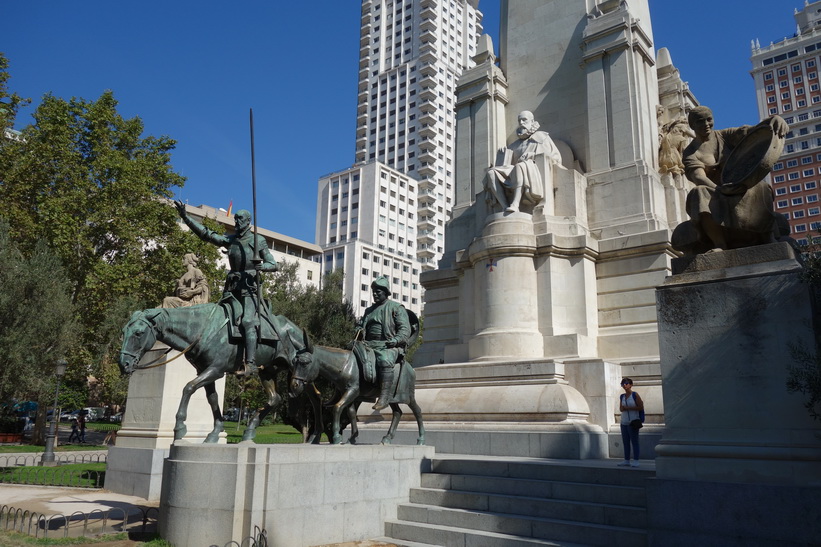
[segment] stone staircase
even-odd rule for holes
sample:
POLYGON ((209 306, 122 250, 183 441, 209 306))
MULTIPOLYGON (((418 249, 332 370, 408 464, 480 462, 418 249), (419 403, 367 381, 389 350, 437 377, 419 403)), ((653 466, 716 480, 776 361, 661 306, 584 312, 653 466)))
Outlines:
POLYGON ((386 521, 386 537, 379 539, 401 545, 413 546, 434 545, 440 547, 512 547, 542 545, 578 546, 589 545, 641 547, 647 545, 645 480, 655 476, 654 462, 642 463, 645 467, 637 469, 616 467, 617 460, 555 460, 480 456, 438 455, 433 459, 431 472, 423 474, 421 487, 412 489, 409 503, 398 506, 397 520, 386 521))

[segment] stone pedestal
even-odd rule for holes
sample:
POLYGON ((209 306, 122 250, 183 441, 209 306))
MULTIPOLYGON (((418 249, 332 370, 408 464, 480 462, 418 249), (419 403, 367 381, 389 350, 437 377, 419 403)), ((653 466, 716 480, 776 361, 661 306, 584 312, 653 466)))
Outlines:
POLYGON ((804 484, 821 481, 821 441, 818 437, 818 428, 804 409, 802 395, 787 392, 786 380, 790 363, 789 344, 799 342, 811 348, 814 343, 812 300, 808 286, 798 279, 800 267, 789 244, 781 243, 701 256, 686 264, 673 264, 684 269, 671 277, 658 289, 659 333, 666 427, 658 452, 657 473, 658 478, 774 484, 804 484))
POLYGON ((808 415, 801 395, 788 392, 785 385, 790 363, 789 344, 800 343, 811 349, 814 343, 812 298, 808 286, 799 280, 800 267, 789 244, 781 243, 674 260, 674 274, 658 290, 659 339, 666 427, 656 451, 657 480, 648 492, 648 505, 654 544, 696 544, 709 538, 729 546, 770 537, 777 543, 819 537, 798 534, 809 511, 807 496, 813 497, 816 511, 821 483, 821 440, 818 426, 808 415), (743 529, 727 525, 732 520, 728 512, 753 525, 743 529), (669 511, 675 503, 675 516, 669 511))
POLYGON ((174 443, 166 462, 160 507, 160 536, 177 547, 227 544, 232 541, 242 544, 258 527, 267 531, 269 544, 286 546, 317 545, 358 541, 384 535, 384 521, 396 518, 397 506, 408 501, 410 488, 421 485, 421 473, 429 471, 434 449, 428 446, 401 446, 257 445, 250 443, 235 445, 194 445, 182 442, 174 443))
POLYGON ((536 242, 531 215, 523 213, 498 213, 489 216, 481 236, 472 243, 467 250, 466 255, 474 272, 473 296, 475 303, 477 333, 469 340, 469 359, 493 360, 502 357, 515 358, 543 356, 542 337, 538 329, 538 313, 536 283, 536 272, 533 258, 536 250, 536 242))
MULTIPOLYGON (((162 343, 157 343, 141 360, 140 367, 173 358, 167 365, 134 372, 129 382, 128 396, 121 429, 118 433, 116 445, 109 450, 105 487, 114 492, 142 497, 149 500, 159 500, 162 477, 162 463, 167 456, 174 437, 175 417, 185 385, 196 377, 196 371, 186 358, 162 343)), ((213 415, 202 388, 192 396, 188 409, 186 441, 202 442, 213 427, 213 415)), ((216 384, 222 408, 225 379, 220 379, 216 384)), ((222 433, 220 442, 225 443, 226 434, 222 433)))
MULTIPOLYGON (((416 398, 425 418, 426 442, 435 446, 438 452, 482 455, 576 459, 608 458, 608 428, 617 399, 611 388, 618 377, 619 367, 599 360, 523 360, 515 362, 488 362, 434 365, 417 369, 416 398), (576 386, 585 390, 586 398, 576 386)), ((378 442, 387 430, 391 414, 374 412, 364 406, 360 408, 360 438, 366 442, 378 442)), ((397 434, 397 443, 414 443, 415 424, 407 413, 407 422, 397 434)))

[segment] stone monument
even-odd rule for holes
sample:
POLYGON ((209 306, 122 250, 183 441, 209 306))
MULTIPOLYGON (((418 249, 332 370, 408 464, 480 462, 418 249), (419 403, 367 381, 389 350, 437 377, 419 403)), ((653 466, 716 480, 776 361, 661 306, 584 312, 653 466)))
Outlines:
MULTIPOLYGON (((682 219, 684 188, 675 188, 660 175, 658 122, 676 120, 693 101, 666 54, 662 66, 657 66, 648 0, 545 0, 521 2, 501 1, 500 53, 498 60, 487 37, 479 45, 474 67, 464 72, 457 85, 455 205, 446 229, 446 249, 438 268, 420 276, 426 292, 424 343, 413 359, 417 370, 417 400, 426 413, 427 440, 439 451, 566 458, 597 458, 620 453, 620 437, 616 423, 620 377, 631 376, 646 403, 647 423, 642 433, 643 455, 650 458, 664 422, 654 288, 664 282, 676 253, 670 243, 671 229, 682 219), (496 156, 498 150, 519 142, 520 113, 540 122, 555 147, 544 167, 543 197, 523 208, 487 206, 484 190, 488 178, 499 180, 496 156)), ((381 416, 362 414, 361 420, 381 420, 381 416)))

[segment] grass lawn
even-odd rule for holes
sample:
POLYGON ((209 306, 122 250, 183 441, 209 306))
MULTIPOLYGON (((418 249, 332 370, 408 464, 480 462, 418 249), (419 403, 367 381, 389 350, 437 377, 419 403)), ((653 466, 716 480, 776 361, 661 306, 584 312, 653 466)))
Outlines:
MULTIPOLYGON (((298 444, 302 442, 302 434, 291 426, 283 424, 258 425, 255 440, 256 444, 298 444)), ((230 444, 240 442, 246 426, 241 425, 237 429, 237 422, 225 422, 224 429, 227 435, 227 442, 230 444)), ((326 440, 324 434, 322 440, 326 440)))
POLYGON ((82 487, 101 488, 104 481, 106 463, 79 463, 75 464, 65 464, 53 467, 32 466, 10 467, 0 468, 0 483, 13 484, 22 484, 46 486, 82 487))

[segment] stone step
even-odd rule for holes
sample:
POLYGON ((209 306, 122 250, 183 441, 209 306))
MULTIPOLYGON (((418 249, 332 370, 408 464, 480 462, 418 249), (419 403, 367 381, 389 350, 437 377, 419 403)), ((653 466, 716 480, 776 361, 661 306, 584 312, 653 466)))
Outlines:
POLYGON ((584 461, 571 463, 566 461, 518 458, 512 459, 471 457, 467 458, 453 457, 442 458, 437 456, 432 461, 431 472, 444 474, 490 476, 497 477, 568 482, 579 482, 591 484, 605 484, 619 486, 643 487, 645 479, 655 477, 655 471, 651 469, 617 467, 618 460, 608 461, 604 464, 600 461, 586 465, 584 461))
POLYGON ((530 547, 541 546, 564 547, 585 547, 584 544, 573 543, 524 537, 500 533, 488 532, 476 532, 464 528, 429 524, 395 521, 386 521, 387 541, 392 542, 400 546, 404 546, 406 541, 425 542, 421 545, 434 545, 438 547, 530 547))
POLYGON ((488 512, 516 516, 556 519, 600 525, 618 526, 628 522, 635 527, 644 527, 646 523, 646 509, 640 507, 544 498, 451 490, 413 488, 410 492, 410 503, 415 504, 488 512))
POLYGON ((593 484, 565 481, 553 481, 472 475, 461 475, 426 473, 421 476, 421 486, 427 488, 524 496, 528 497, 610 504, 638 507, 644 507, 646 503, 646 493, 644 488, 636 486, 623 486, 604 484, 593 484))
POLYGON ((478 511, 416 506, 423 521, 401 520, 386 522, 386 535, 401 541, 406 539, 431 543, 444 547, 466 547, 470 546, 493 547, 511 547, 539 545, 629 547, 642 547, 647 545, 646 531, 630 528, 596 525, 552 519, 517 517, 478 511))

